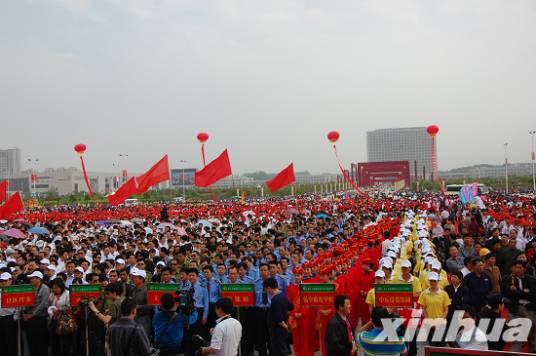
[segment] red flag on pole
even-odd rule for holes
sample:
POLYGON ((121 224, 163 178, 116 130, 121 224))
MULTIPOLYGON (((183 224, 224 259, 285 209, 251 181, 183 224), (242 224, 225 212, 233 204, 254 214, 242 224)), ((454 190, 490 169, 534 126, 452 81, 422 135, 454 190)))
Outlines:
POLYGON ((7 193, 8 183, 7 181, 4 181, 0 182, 0 202, 3 202, 7 197, 7 193))
POLYGON ((168 162, 168 156, 167 154, 144 174, 136 177, 136 181, 138 185, 137 190, 137 194, 142 194, 146 192, 152 186, 159 183, 166 181, 170 179, 169 167, 168 162))
POLYGON ((232 174, 232 172, 227 150, 225 150, 222 154, 204 167, 203 169, 195 173, 195 187, 207 187, 232 174))
POLYGON ((268 188, 272 193, 289 185, 295 182, 295 178, 293 164, 292 162, 291 164, 276 175, 273 179, 266 181, 266 184, 268 188))
POLYGON ((15 213, 19 211, 24 210, 24 207, 22 199, 20 192, 17 192, 11 196, 5 203, 4 205, 0 207, 0 218, 2 219, 6 219, 8 218, 15 213))
POLYGON ((132 177, 126 182, 113 194, 106 196, 109 202, 113 207, 122 203, 131 196, 137 194, 137 187, 136 178, 132 177))

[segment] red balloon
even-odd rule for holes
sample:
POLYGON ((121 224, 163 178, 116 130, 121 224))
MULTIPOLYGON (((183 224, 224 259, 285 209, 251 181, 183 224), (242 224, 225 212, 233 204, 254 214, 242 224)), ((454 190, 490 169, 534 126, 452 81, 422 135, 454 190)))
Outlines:
POLYGON ((207 134, 208 133, 202 132, 197 135, 197 139, 198 139, 200 143, 204 143, 205 142, 209 139, 209 135, 207 134))
POLYGON ((427 127, 427 133, 432 137, 437 135, 439 131, 439 127, 436 125, 431 125, 427 127))
POLYGON ((86 146, 87 145, 79 143, 81 144, 78 144, 74 146, 74 150, 79 154, 81 155, 82 154, 86 151, 86 146))
POLYGON ((335 143, 339 140, 340 136, 340 134, 336 131, 332 131, 328 133, 327 137, 330 142, 335 143))

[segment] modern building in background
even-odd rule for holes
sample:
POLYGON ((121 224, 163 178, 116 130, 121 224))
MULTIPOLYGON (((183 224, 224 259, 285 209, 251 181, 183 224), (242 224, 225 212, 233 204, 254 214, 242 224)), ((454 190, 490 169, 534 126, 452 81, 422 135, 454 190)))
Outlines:
MULTIPOLYGON (((504 179, 505 173, 505 168, 504 164, 500 165, 494 165, 483 164, 458 168, 447 171, 438 172, 442 180, 455 179, 470 179, 489 178, 504 179)), ((529 163, 508 163, 508 172, 509 176, 532 176, 532 165, 529 163)))
POLYGON ((21 171, 21 150, 18 148, 14 148, 10 149, 4 149, 0 150, 0 179, 6 179, 13 176, 18 175, 21 171))
POLYGON ((432 171, 432 143, 425 127, 415 127, 411 128, 404 128, 382 129, 367 132, 367 159, 368 163, 377 162, 408 161, 410 166, 410 175, 412 179, 423 179, 423 173, 426 179, 430 179, 432 171))

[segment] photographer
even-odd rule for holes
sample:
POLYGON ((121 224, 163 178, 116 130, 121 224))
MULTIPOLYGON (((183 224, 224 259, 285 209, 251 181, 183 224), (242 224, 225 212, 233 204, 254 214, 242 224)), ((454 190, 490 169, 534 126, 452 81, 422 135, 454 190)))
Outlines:
POLYGON ((154 333, 154 346, 160 350, 160 356, 176 356, 179 354, 182 341, 183 340, 184 330, 188 325, 188 315, 179 312, 175 304, 175 299, 171 293, 165 293, 160 300, 161 306, 153 318, 152 322, 154 333))
POLYGON ((105 291, 105 297, 107 304, 104 311, 102 312, 96 307, 93 301, 90 301, 88 305, 89 309, 93 312, 98 319, 107 326, 116 321, 120 316, 120 312, 121 304, 124 298, 121 295, 123 291, 123 287, 121 283, 117 282, 110 284, 106 286, 105 291))
POLYGON ((150 343, 143 327, 134 321, 137 313, 137 305, 135 301, 127 298, 121 304, 121 318, 116 322, 110 326, 106 336, 110 350, 110 356, 148 356, 150 351, 150 343))
POLYGON ((202 355, 208 355, 213 354, 219 356, 236 356, 238 353, 238 349, 242 334, 242 326, 239 321, 231 317, 234 308, 231 299, 227 298, 221 298, 216 302, 215 311, 218 318, 216 321, 216 325, 213 330, 210 345, 209 347, 202 347, 201 350, 202 355))

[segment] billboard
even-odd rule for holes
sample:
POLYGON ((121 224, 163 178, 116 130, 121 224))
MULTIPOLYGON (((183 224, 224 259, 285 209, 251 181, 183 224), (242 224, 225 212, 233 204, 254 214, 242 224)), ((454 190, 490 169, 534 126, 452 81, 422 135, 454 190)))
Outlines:
POLYGON ((359 186, 374 186, 380 184, 393 184, 402 180, 403 180, 406 186, 410 185, 410 167, 408 161, 393 161, 389 162, 377 162, 357 163, 357 178, 359 186))
POLYGON ((183 169, 172 169, 171 172, 171 182, 172 186, 182 186, 183 184, 183 178, 184 180, 184 185, 187 186, 193 186, 195 177, 196 168, 187 168, 183 169))

